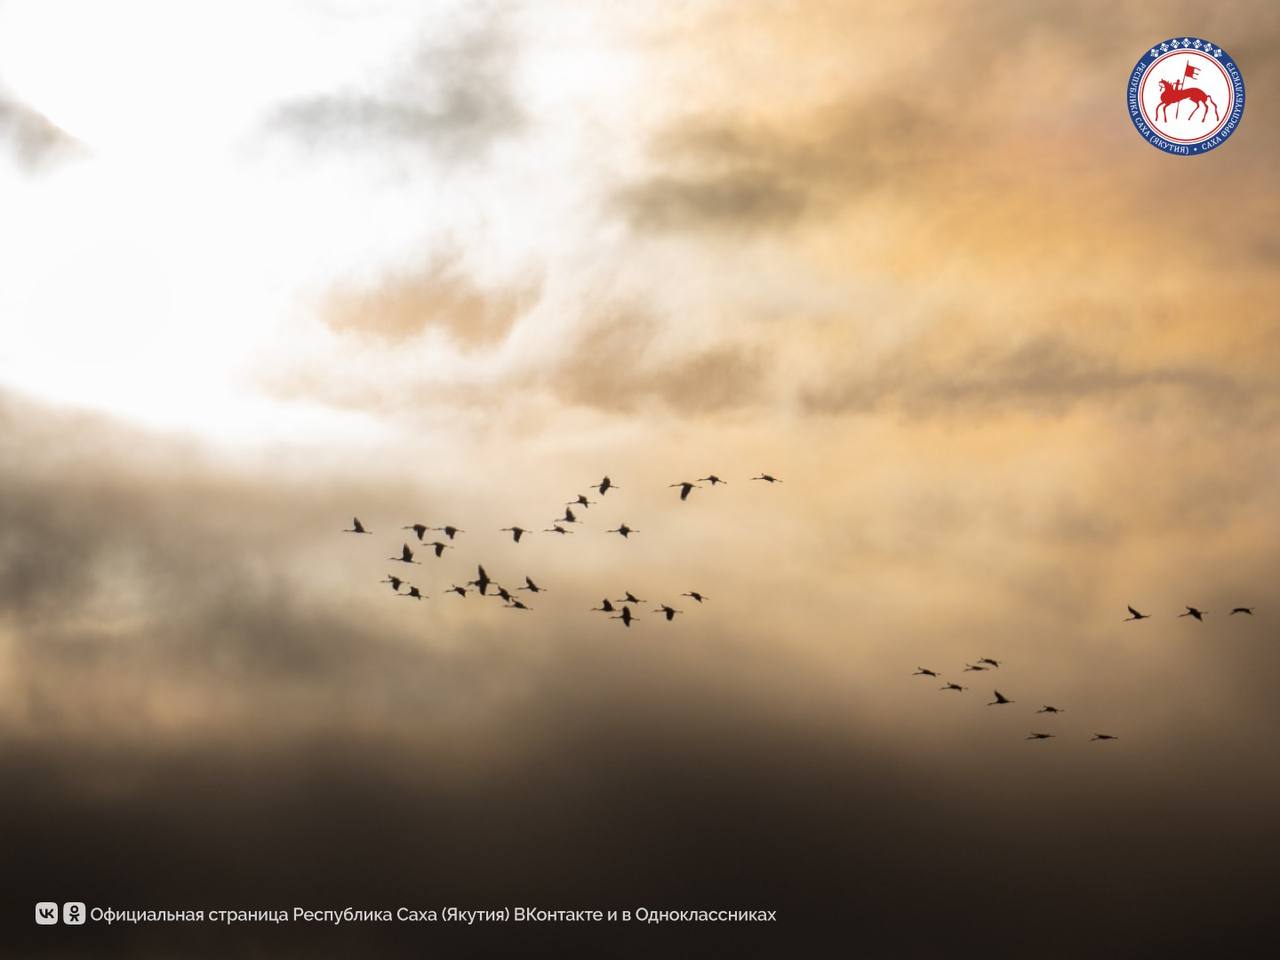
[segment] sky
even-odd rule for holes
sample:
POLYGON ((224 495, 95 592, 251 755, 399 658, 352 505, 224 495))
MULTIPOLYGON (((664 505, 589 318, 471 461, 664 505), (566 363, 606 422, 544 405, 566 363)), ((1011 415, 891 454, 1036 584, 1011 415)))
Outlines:
POLYGON ((4 2, 0 12, 0 769, 13 862, 30 887, 5 900, 6 927, 24 955, 150 954, 348 956, 357 943, 391 956, 568 941, 619 956, 685 949, 767 955, 840 938, 863 956, 1079 955, 1106 941, 1119 957, 1245 955, 1273 909, 1264 881, 1278 853, 1276 573, 1280 566, 1280 322, 1275 314, 1280 11, 1272 3, 704 2, 665 5, 343 2, 4 2), (94 906, 461 905, 778 909, 770 928, 177 930, 87 927, 76 941, 30 925, 30 901, 75 896, 94 906), (1212 38, 1239 64, 1249 96, 1239 131, 1206 157, 1171 157, 1145 144, 1126 116, 1127 76, 1140 55, 1172 34, 1212 38), (408 575, 430 599, 406 604, 379 582, 417 521, 467 531, 408 575), (544 584, 525 612, 445 592, 483 565, 500 582, 544 584), (617 483, 566 537, 543 534, 565 503, 607 474, 617 483), (645 598, 630 629, 588 609, 627 590, 645 598), (714 473, 730 481, 680 501, 669 484, 714 473), (970 688, 944 694, 921 665, 970 688), (1000 660, 998 672, 962 672, 981 656, 1000 660), (375 535, 342 534, 355 513, 375 535), (1130 603, 1152 619, 1123 624, 1130 603), (516 545, 500 527, 535 531, 516 545))

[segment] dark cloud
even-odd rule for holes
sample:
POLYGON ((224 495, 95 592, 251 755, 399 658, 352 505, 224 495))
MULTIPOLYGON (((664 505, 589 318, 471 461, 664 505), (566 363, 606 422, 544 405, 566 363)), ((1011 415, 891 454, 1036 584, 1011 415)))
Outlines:
POLYGON ((507 335, 521 314, 537 302, 540 286, 533 281, 494 290, 482 288, 469 278, 456 256, 438 256, 421 272, 386 277, 370 288, 341 287, 325 299, 325 320, 334 331, 372 336, 396 345, 411 340, 430 330, 441 330, 463 347, 493 346, 507 335))
POLYGON ((920 107, 891 97, 864 99, 855 94, 812 112, 796 130, 726 117, 702 117, 686 120, 659 133, 650 149, 661 171, 620 188, 613 201, 637 228, 658 230, 687 229, 734 230, 783 227, 809 216, 829 217, 855 197, 895 182, 905 182, 926 162, 919 146, 927 140, 940 149, 938 128, 920 107))
MULTIPOLYGON (((318 464, 250 471, 209 462, 193 447, 8 400, 1 407, 0 619, 6 696, 0 769, 8 863, 29 899, 76 897, 98 907, 293 908, 492 906, 778 909, 777 926, 414 928, 396 924, 268 927, 88 926, 83 932, 35 928, 25 904, 3 931, 9 953, 56 955, 99 955, 293 955, 472 953, 508 947, 631 955, 698 952, 771 955, 851 937, 864 956, 1080 956, 1102 939, 1120 956, 1202 956, 1210 943, 1241 953, 1267 921, 1278 780, 1252 753, 1266 746, 1278 652, 1258 623, 1234 623, 1231 645, 1215 644, 1212 663, 1187 646, 1152 663, 1111 652, 1104 677, 1089 667, 1061 741, 1023 742, 1024 717, 993 716, 977 699, 947 700, 910 679, 911 661, 942 656, 941 642, 895 625, 884 640, 823 606, 852 585, 805 583, 816 632, 867 631, 859 671, 881 671, 895 692, 879 704, 851 694, 851 677, 767 625, 778 596, 736 613, 729 568, 760 566, 713 522, 716 604, 667 630, 652 617, 625 634, 585 615, 586 597, 639 562, 679 563, 653 522, 684 507, 665 497, 661 514, 638 489, 627 493, 659 551, 609 565, 597 553, 556 579, 556 598, 514 625, 495 604, 395 601, 375 583, 405 507, 450 514, 458 507, 367 465, 363 482, 318 464), (1086 741, 1090 722, 1129 709, 1124 738, 1107 751, 1086 741), (1186 718, 1143 724, 1153 687, 1171 686, 1186 718), (378 534, 364 539, 337 532, 355 502, 378 534)), ((1047 594, 1072 591, 1060 570, 1040 570, 1017 613, 963 615, 946 630, 985 652, 1059 664, 1074 624, 1018 640, 1047 594)), ((826 566, 788 544, 771 544, 766 581, 826 566)), ((1020 702, 1064 681, 1006 665, 1020 702)), ((1245 587, 1225 567, 1200 587, 1214 597, 1245 587)), ((490 567, 502 570, 541 545, 508 545, 490 567)), ((1274 589, 1253 573, 1249 601, 1274 607, 1274 589)), ((471 558, 413 574, 446 579, 471 558)), ((749 537, 761 538, 771 521, 757 510, 749 537)), ((819 489, 789 474, 804 503, 819 489)), ((909 617, 943 600, 895 611, 909 617)), ((521 464, 520 488, 538 472, 521 464)))
POLYGON ((687 349, 659 350, 655 345, 661 327, 655 318, 641 311, 623 309, 607 319, 602 318, 584 327, 576 341, 564 351, 558 365, 541 383, 564 402, 618 413, 641 411, 654 405, 691 416, 708 415, 750 406, 760 401, 759 386, 769 367, 766 359, 756 346, 732 342, 687 349))
POLYGON ((61 160, 72 157, 83 148, 80 142, 66 133, 39 114, 22 104, 0 95, 0 146, 7 145, 20 165, 28 171, 37 171, 61 160))
POLYGON ((318 146, 381 149, 391 143, 424 144, 441 158, 474 162, 493 142, 518 132, 525 122, 513 85, 512 73, 519 51, 511 33, 499 22, 493 22, 477 28, 463 28, 455 37, 422 43, 409 63, 393 73, 378 93, 340 92, 285 104, 273 118, 272 126, 318 146))
POLYGON ((870 411, 887 409, 915 416, 946 414, 968 416, 1007 412, 1060 415, 1085 402, 1140 404, 1157 413, 1185 401, 1232 416, 1253 408, 1265 397, 1273 408, 1275 397, 1269 389, 1233 379, 1212 367, 1186 363, 1143 363, 1141 358, 1108 355, 1045 333, 1010 348, 970 346, 964 356, 944 358, 930 356, 934 343, 926 337, 899 350, 870 373, 835 377, 828 385, 801 393, 806 407, 816 412, 870 411))

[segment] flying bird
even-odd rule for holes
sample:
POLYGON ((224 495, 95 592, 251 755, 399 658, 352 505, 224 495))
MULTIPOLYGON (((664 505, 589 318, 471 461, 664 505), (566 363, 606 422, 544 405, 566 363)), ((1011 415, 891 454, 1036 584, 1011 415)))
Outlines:
POLYGON ((996 699, 987 705, 1001 705, 1015 702, 1005 697, 997 690, 993 692, 996 699))
POLYGON ((967 664, 962 672, 977 671, 984 671, 990 668, 985 666, 973 664, 967 664))
POLYGON ((521 537, 526 531, 525 529, 517 526, 506 528, 500 528, 501 532, 511 532, 513 536, 513 541, 517 543, 519 542, 521 537))
POLYGON ((578 522, 578 519, 572 510, 570 506, 567 506, 563 517, 558 520, 552 522, 559 523, 574 523, 578 522))
POLYGON ((1036 711, 1037 713, 1054 714, 1062 712, 1064 711, 1062 709, 1049 705, 1044 705, 1040 710, 1036 711))
POLYGON ((507 608, 513 609, 526 610, 531 609, 520 600, 516 598, 511 598, 510 602, 508 603, 507 608))
POLYGON ((689 591, 691 592, 682 593, 681 596, 689 597, 700 603, 701 603, 707 598, 697 591, 689 591))
POLYGON ((643 598, 639 598, 629 591, 624 591, 624 598, 614 602, 621 604, 639 604, 647 601, 643 598))
POLYGON ((433 528, 435 531, 444 532, 450 540, 454 539, 455 535, 466 531, 451 525, 447 525, 439 528, 433 528))
POLYGON ((1189 616, 1193 617, 1198 621, 1202 622, 1206 612, 1193 607, 1188 606, 1185 613, 1178 615, 1179 618, 1189 616))
POLYGON ((1043 740, 1052 738, 1056 735, 1050 734, 1033 732, 1024 739, 1033 740, 1043 740))
POLYGON ((1232 609, 1230 615, 1233 615, 1241 613, 1252 616, 1254 608, 1252 607, 1237 607, 1232 609))
POLYGON ((1093 741, 1105 741, 1118 739, 1118 737, 1111 735, 1094 733, 1096 734, 1090 739, 1093 741))
POLYGON ((425 599, 420 592, 418 587, 411 585, 408 594, 399 594, 400 597, 405 598, 411 598, 419 600, 425 599))
POLYGON ((938 673, 923 667, 918 667, 916 672, 912 675, 921 675, 938 678, 938 673))
POLYGON ((492 582, 482 565, 478 565, 478 578, 467 583, 468 586, 476 586, 478 591, 482 596, 486 595, 486 590, 489 584, 492 582))
POLYGON ((618 528, 605 531, 609 533, 619 533, 623 538, 627 538, 631 533, 638 532, 624 523, 618 528))
POLYGON ((663 604, 663 605, 651 612, 661 612, 664 614, 667 621, 672 621, 677 613, 683 613, 683 611, 679 611, 668 605, 663 604))
POLYGON ((565 529, 557 523, 551 528, 545 529, 541 532, 548 532, 563 535, 571 534, 574 532, 565 529))
POLYGON ((402 553, 400 557, 389 557, 388 559, 400 562, 420 564, 420 562, 413 559, 414 553, 406 543, 402 547, 402 553))
POLYGON ((692 482, 685 481, 668 485, 671 488, 680 488, 680 500, 685 501, 692 489, 699 488, 697 484, 692 482))
POLYGON ((707 476, 707 477, 699 478, 699 482, 708 482, 713 486, 727 482, 713 474, 707 476))
POLYGON ((613 484, 610 478, 606 474, 600 482, 597 487, 599 494, 603 496, 611 489, 620 489, 613 484))
POLYGON ((466 588, 455 585, 452 585, 447 592, 453 592, 460 596, 465 598, 466 594, 466 588))
POLYGON ((968 688, 952 682, 948 682, 947 684, 939 688, 941 690, 947 690, 962 691, 968 688))
POLYGON ((452 545, 437 541, 426 544, 426 546, 433 549, 436 557, 438 558, 442 557, 444 549, 453 549, 452 545))
POLYGON ((526 575, 525 580, 525 586, 517 589, 523 590, 527 590, 534 593, 545 592, 545 588, 540 587, 526 575))
POLYGON ((575 499, 566 503, 567 506, 578 505, 582 506, 584 509, 598 502, 595 501, 589 501, 585 495, 579 494, 575 499))
POLYGON ((412 525, 401 527, 405 530, 413 530, 420 541, 422 541, 425 533, 430 529, 427 525, 420 523, 416 523, 412 525))
POLYGON ((388 583, 393 586, 393 591, 398 592, 401 584, 404 582, 401 578, 388 574, 388 577, 378 582, 388 583))
POLYGON ((504 587, 498 584, 497 589, 497 596, 505 602, 510 603, 513 599, 509 591, 504 587))
POLYGON ((1130 605, 1126 607, 1131 615, 1121 622, 1136 621, 1142 619, 1150 618, 1150 615, 1144 614, 1140 612, 1130 605))
POLYGON ((357 534, 371 534, 371 532, 365 529, 358 517, 353 517, 353 528, 345 529, 341 532, 349 532, 357 534))
POLYGON ((608 598, 602 600, 602 606, 597 608, 591 608, 591 612, 604 612, 611 613, 616 609, 608 598))
POLYGON ((755 480, 761 480, 769 482, 770 484, 783 482, 775 477, 765 473, 749 479, 755 480))
POLYGON ((991 658, 985 657, 976 661, 977 663, 990 665, 990 666, 998 669, 1000 666, 1000 662, 991 658))
POLYGON ((610 617, 610 619, 619 619, 623 621, 625 627, 629 627, 632 621, 636 619, 631 613, 629 607, 624 606, 620 615, 610 617))

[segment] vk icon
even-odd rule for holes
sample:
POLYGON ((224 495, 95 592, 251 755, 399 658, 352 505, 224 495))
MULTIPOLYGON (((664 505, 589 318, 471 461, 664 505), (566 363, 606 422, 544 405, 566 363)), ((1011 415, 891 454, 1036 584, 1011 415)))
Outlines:
POLYGON ((85 904, 82 902, 64 902, 62 909, 62 919, 64 924, 72 925, 85 924, 85 904))
POLYGON ((52 925, 58 923, 58 904, 55 902, 38 902, 35 907, 35 923, 42 925, 52 925))

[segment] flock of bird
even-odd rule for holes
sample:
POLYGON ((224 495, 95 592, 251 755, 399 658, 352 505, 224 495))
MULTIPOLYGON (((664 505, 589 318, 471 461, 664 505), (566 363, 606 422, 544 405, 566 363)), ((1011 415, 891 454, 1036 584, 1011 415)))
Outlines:
MULTIPOLYGON (((979 672, 1000 668, 1002 662, 987 656, 965 665, 963 672, 979 672)), ((1191 617, 1201 623, 1208 612, 1189 605, 1178 617, 1191 617)), ((1018 702, 1007 697, 998 690, 993 690, 994 699, 987 706, 1002 706, 1018 702)), ((1032 731, 1023 739, 1040 741, 1057 738, 1057 734, 1040 731, 1032 731)), ((1121 622, 1127 622, 1149 619, 1151 615, 1140 612, 1132 606, 1128 606, 1129 616, 1121 622)), ((950 692, 962 692, 970 688, 952 681, 946 681, 938 690, 950 692)), ((1047 704, 1034 712, 1038 714, 1055 715, 1065 712, 1063 708, 1047 704)), ((942 679, 938 672, 924 667, 918 667, 912 675, 942 679)), ((1116 735, 1094 732, 1090 742, 1104 742, 1120 739, 1116 735)), ((1240 606, 1232 609, 1229 615, 1243 614, 1253 616, 1255 608, 1240 606)))
MULTIPOLYGON (((531 610, 515 593, 523 591, 533 595, 547 591, 526 574, 523 585, 512 591, 492 578, 482 565, 477 565, 477 577, 460 585, 452 583, 446 592, 465 598, 469 592, 500 598, 508 609, 531 610)), ((450 524, 438 527, 416 522, 400 528, 414 532, 419 544, 418 550, 434 554, 436 558, 443 558, 445 550, 454 549, 453 540, 466 530, 450 524), (448 542, 437 539, 429 542, 425 538, 428 532, 443 533, 448 542)), ((617 600, 603 599, 600 606, 591 608, 591 612, 605 612, 628 628, 638 618, 631 608, 647 601, 628 590, 617 600)), ((541 532, 562 536, 574 533, 566 525, 582 523, 575 509, 586 510, 600 501, 591 501, 586 494, 578 494, 564 505, 564 513, 541 532)), ((380 582, 390 584, 397 597, 421 600, 430 598, 405 578, 388 573, 380 582)), ((712 487, 728 483, 714 473, 694 481, 682 481, 668 485, 679 490, 679 500, 687 501, 692 490, 702 489, 704 483, 712 487)), ((399 554, 386 558, 393 562, 421 565, 409 543, 404 541, 399 554)), ((685 612, 664 601, 651 611, 660 614, 669 622, 685 612)), ((591 487, 603 498, 608 492, 621 489, 607 475, 591 487)), ((523 537, 534 532, 529 528, 513 525, 498 530, 510 534, 513 542, 519 544, 523 537)), ((624 522, 606 532, 628 538, 639 531, 624 522)), ((353 517, 351 528, 342 529, 344 533, 373 535, 357 517, 353 517)), ((701 604, 709 598, 695 589, 680 594, 701 604)), ((771 484, 781 483, 781 479, 766 473, 751 478, 771 484)))
MULTIPOLYGON (((477 566, 477 577, 460 585, 453 582, 446 592, 465 598, 469 592, 499 598, 507 608, 526 611, 532 609, 516 593, 540 594, 547 591, 528 575, 524 575, 524 583, 513 591, 493 579, 482 564, 477 566)), ((415 534, 421 549, 442 558, 457 536, 468 531, 450 524, 436 527, 417 522, 401 527, 415 534), (425 540, 428 532, 443 533, 449 542, 425 540)), ((627 589, 621 598, 611 600, 607 597, 589 611, 605 613, 628 628, 639 618, 631 610, 646 601, 627 589)), ((564 512, 542 533, 563 536, 574 533, 567 526, 582 522, 574 508, 584 511, 599 503, 580 493, 564 504, 564 512)), ((679 500, 683 502, 704 484, 713 487, 727 482, 713 473, 696 481, 681 481, 667 485, 678 492, 679 500)), ((389 584, 397 597, 421 600, 428 597, 403 577, 389 574, 379 582, 389 584)), ((999 669, 1002 662, 990 657, 983 657, 965 665, 964 672, 979 672, 999 669)), ((409 543, 404 541, 399 555, 388 556, 389 561, 421 565, 409 543)), ((652 610, 669 622, 685 612, 666 602, 661 602, 652 610)), ((592 486, 600 497, 620 489, 607 475, 592 486)), ((517 525, 498 529, 511 534, 512 543, 518 543, 533 530, 517 525)), ((1189 617, 1203 623, 1207 611, 1188 605, 1178 617, 1189 617)), ((639 531, 624 522, 606 532, 628 538, 639 531)), ((994 699, 986 705, 997 707, 1017 703, 994 689, 994 699)), ((352 526, 341 532, 356 534, 373 534, 354 516, 352 526)), ((1040 741, 1056 738, 1058 734, 1032 730, 1024 739, 1040 741)), ((1044 703, 1035 713, 1039 715, 1056 715, 1064 712, 1063 708, 1044 703)), ((1129 615, 1123 622, 1151 619, 1151 615, 1128 606, 1129 615)), ((947 680, 939 690, 960 693, 970 688, 947 680)), ((696 589, 680 594, 701 604, 709 598, 696 589)), ((913 675, 942 679, 937 671, 919 666, 913 675)), ((1095 743, 1120 739, 1112 734, 1095 732, 1090 739, 1095 743)), ((783 482, 766 472, 749 479, 774 484, 783 482)), ((1233 607, 1229 615, 1254 615, 1254 607, 1233 607)))

